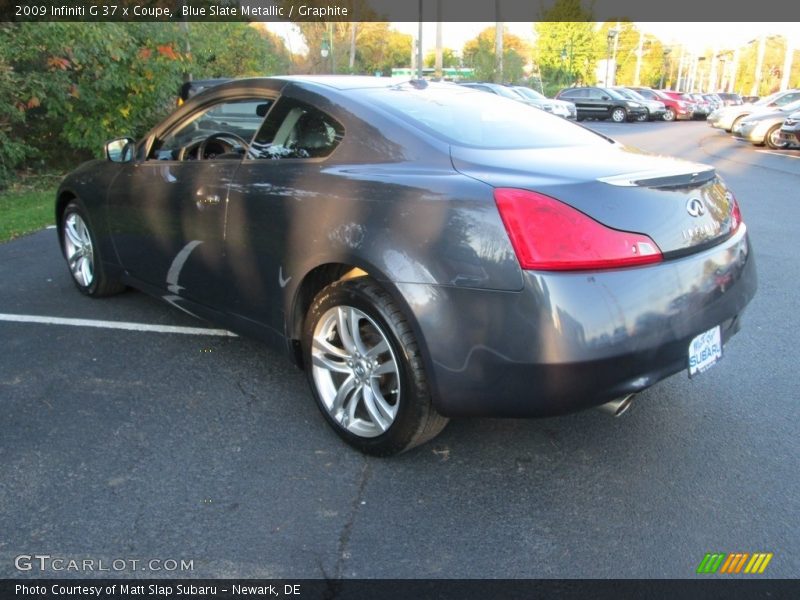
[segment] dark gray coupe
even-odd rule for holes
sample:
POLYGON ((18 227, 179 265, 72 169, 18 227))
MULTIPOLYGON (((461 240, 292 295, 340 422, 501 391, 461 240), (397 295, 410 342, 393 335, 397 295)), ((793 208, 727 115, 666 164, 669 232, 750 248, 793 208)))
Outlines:
POLYGON ((341 437, 366 453, 386 455, 402 452, 436 436, 452 416, 524 417, 553 415, 600 405, 617 414, 626 409, 632 395, 679 371, 700 374, 719 360, 757 286, 749 239, 736 201, 712 167, 648 155, 522 103, 454 85, 372 78, 281 77, 231 81, 197 94, 140 140, 118 139, 106 145, 107 159, 86 163, 67 176, 57 192, 56 213, 60 243, 78 290, 91 296, 107 296, 129 285, 161 297, 187 312, 281 347, 304 369, 322 414, 341 437))

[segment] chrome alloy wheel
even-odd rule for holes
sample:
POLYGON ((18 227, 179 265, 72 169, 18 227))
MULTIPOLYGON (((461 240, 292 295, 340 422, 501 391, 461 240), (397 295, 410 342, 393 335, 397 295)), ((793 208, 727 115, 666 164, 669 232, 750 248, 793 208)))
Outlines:
POLYGON ((400 374, 397 360, 385 334, 374 320, 358 309, 347 306, 335 306, 324 313, 317 323, 314 331, 311 351, 312 363, 312 376, 320 398, 330 416, 344 429, 360 437, 376 437, 387 431, 396 418, 400 401, 400 374))
POLYGON ((63 235, 65 254, 71 272, 74 278, 79 285, 86 288, 90 287, 94 279, 94 251, 90 234, 85 222, 79 214, 72 212, 65 217, 63 228, 63 235))

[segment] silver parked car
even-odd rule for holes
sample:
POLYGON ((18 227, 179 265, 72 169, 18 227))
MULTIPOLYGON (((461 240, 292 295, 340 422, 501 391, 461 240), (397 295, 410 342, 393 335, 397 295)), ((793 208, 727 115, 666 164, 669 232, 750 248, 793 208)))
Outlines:
POLYGON ((789 115, 783 122, 780 132, 781 140, 788 145, 800 145, 800 110, 789 115))
POLYGON ((785 148, 787 144, 781 137, 781 128, 788 115, 800 110, 800 100, 791 103, 773 110, 759 112, 738 120, 731 133, 736 137, 751 142, 756 145, 766 145, 771 148, 776 149, 785 148))
POLYGON ((728 106, 717 110, 713 112, 708 116, 707 121, 711 126, 731 132, 738 120, 756 112, 769 111, 777 107, 783 106, 800 99, 800 89, 792 89, 773 94, 762 99, 753 104, 747 104, 728 106))

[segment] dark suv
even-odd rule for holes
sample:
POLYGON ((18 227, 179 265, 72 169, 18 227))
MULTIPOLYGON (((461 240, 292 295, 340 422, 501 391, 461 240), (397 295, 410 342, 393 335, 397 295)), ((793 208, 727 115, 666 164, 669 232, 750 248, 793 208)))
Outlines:
POLYGON ((568 88, 560 91, 556 98, 560 100, 566 100, 575 104, 577 108, 577 117, 579 121, 587 118, 602 119, 610 119, 616 122, 633 121, 642 117, 646 118, 647 109, 642 103, 626 99, 614 90, 600 87, 578 87, 568 88))

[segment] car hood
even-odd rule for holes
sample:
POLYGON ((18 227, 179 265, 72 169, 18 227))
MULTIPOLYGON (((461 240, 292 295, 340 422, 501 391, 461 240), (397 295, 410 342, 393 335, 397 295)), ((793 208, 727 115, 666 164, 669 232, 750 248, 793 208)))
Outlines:
POLYGON ((526 189, 550 196, 568 204, 609 227, 649 235, 665 255, 678 255, 700 250, 728 237, 732 230, 733 199, 711 166, 646 153, 617 143, 608 142, 608 146, 572 146, 556 148, 499 150, 450 147, 453 167, 461 173, 493 186, 526 189), (686 208, 693 199, 700 199, 707 209, 701 216, 692 216, 686 208))

